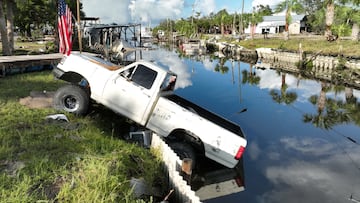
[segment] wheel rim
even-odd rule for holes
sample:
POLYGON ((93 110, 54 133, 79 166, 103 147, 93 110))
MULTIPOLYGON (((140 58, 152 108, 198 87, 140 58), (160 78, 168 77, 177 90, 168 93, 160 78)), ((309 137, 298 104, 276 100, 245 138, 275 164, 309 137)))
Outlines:
POLYGON ((79 102, 76 98, 75 96, 71 95, 67 96, 64 99, 64 106, 67 111, 75 111, 79 106, 79 102))

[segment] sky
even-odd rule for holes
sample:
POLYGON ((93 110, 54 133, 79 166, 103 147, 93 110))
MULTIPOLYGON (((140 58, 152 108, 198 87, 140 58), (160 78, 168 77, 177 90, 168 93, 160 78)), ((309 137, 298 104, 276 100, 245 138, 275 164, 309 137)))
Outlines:
MULTIPOLYGON (((211 12, 216 13, 224 8, 230 13, 241 12, 242 6, 242 0, 119 0, 80 0, 83 5, 83 10, 87 17, 100 17, 100 22, 106 24, 115 23, 120 24, 135 23, 139 23, 152 26, 156 26, 159 22, 168 18, 174 20, 182 18, 187 18, 191 16, 194 8, 194 13, 199 12, 203 15, 209 15, 211 12)), ((247 13, 251 12, 252 8, 257 5, 269 5, 271 8, 282 0, 244 0, 244 12, 247 13)))

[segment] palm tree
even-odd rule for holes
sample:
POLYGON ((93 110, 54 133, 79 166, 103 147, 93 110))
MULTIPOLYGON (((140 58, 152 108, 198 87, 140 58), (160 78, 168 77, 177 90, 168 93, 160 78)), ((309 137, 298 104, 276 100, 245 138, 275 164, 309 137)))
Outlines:
POLYGON ((215 20, 216 22, 220 27, 222 36, 223 34, 224 36, 225 31, 225 27, 227 22, 226 23, 228 16, 229 18, 229 15, 226 10, 227 9, 222 9, 224 10, 220 10, 215 16, 215 20))
POLYGON ((6 8, 7 14, 6 13, 7 21, 7 32, 9 43, 9 47, 11 55, 14 50, 14 13, 13 11, 15 7, 15 1, 13 0, 7 0, 6 8))
POLYGON ((332 34, 332 30, 331 30, 333 22, 334 22, 335 6, 335 0, 327 0, 324 2, 326 6, 325 22, 326 26, 325 34, 325 38, 328 40, 332 39, 333 35, 332 34))
POLYGON ((276 6, 275 11, 276 12, 281 12, 285 10, 285 40, 288 40, 289 38, 289 26, 292 20, 291 17, 291 13, 294 12, 299 13, 304 12, 304 8, 300 2, 298 1, 300 0, 283 0, 285 1, 281 2, 276 6))
POLYGON ((0 32, 1 36, 2 44, 3 55, 11 55, 11 50, 9 45, 9 41, 7 33, 5 17, 4 10, 4 6, 3 8, 4 3, 3 0, 0 0, 0 32))
POLYGON ((360 27, 359 29, 360 19, 360 11, 357 9, 352 8, 354 7, 355 6, 359 6, 360 4, 360 0, 343 0, 343 4, 349 3, 353 4, 353 5, 351 9, 351 14, 350 18, 352 23, 352 40, 355 41, 359 40, 359 33, 360 27))
POLYGON ((255 30, 256 26, 258 23, 263 21, 263 17, 260 12, 255 12, 255 8, 253 8, 253 11, 250 18, 251 35, 251 38, 254 39, 255 30))

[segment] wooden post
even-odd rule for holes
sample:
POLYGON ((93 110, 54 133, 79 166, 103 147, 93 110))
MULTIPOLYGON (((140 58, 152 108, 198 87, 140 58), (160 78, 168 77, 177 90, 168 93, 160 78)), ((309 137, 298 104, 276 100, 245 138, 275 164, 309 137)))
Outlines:
POLYGON ((189 185, 191 181, 192 169, 192 159, 188 158, 184 158, 182 161, 181 174, 184 178, 189 185))
POLYGON ((79 50, 81 54, 82 51, 82 42, 81 31, 80 16, 80 0, 77 0, 77 18, 78 30, 78 34, 79 50))

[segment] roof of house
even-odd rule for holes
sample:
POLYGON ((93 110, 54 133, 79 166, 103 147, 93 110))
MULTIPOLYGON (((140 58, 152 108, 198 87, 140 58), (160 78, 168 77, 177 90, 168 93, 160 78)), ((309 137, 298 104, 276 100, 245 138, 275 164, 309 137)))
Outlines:
MULTIPOLYGON (((263 21, 258 24, 259 27, 267 28, 272 27, 285 26, 285 15, 275 15, 271 16, 265 16, 263 17, 263 21)), ((305 15, 291 15, 292 21, 293 22, 298 22, 302 21, 305 17, 305 15)))
MULTIPOLYGON (((285 21, 285 16, 283 15, 279 15, 275 16, 276 15, 272 16, 263 16, 263 22, 268 22, 281 21, 285 21)), ((293 22, 300 21, 304 19, 305 15, 291 15, 292 20, 293 22)))

